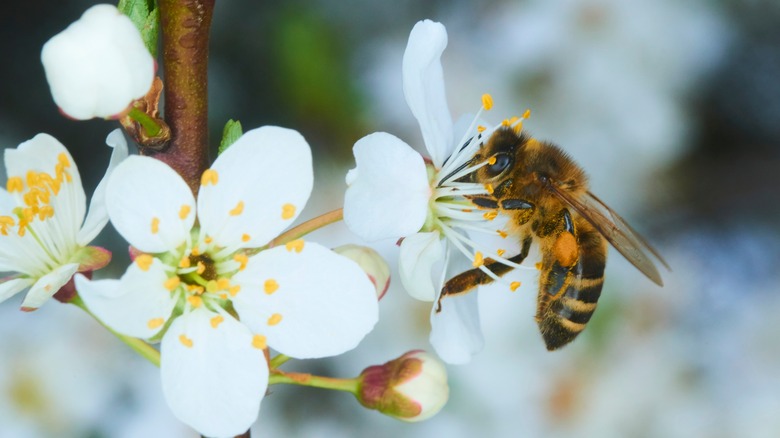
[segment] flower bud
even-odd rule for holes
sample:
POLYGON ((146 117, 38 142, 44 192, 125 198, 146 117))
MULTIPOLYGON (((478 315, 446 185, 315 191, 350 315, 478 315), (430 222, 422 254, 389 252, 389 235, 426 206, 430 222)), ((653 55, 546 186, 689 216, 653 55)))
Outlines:
POLYGON ((447 373, 444 364, 432 355, 422 350, 413 350, 398 358, 381 365, 368 367, 361 373, 359 388, 356 395, 361 404, 368 408, 377 410, 385 414, 401 420, 413 422, 425 420, 438 413, 446 403, 450 392, 447 383, 447 373))
POLYGON ((390 270, 388 265, 384 259, 372 248, 352 244, 348 244, 332 249, 337 253, 354 261, 362 268, 376 288, 378 299, 381 299, 387 291, 390 283, 390 270))
POLYGON ((106 118, 120 114, 135 100, 145 95, 151 87, 155 69, 154 60, 144 44, 140 33, 131 20, 112 5, 103 4, 94 6, 87 10, 80 19, 52 38, 43 46, 41 58, 54 101, 64 114, 72 118, 82 120, 98 117, 106 118))

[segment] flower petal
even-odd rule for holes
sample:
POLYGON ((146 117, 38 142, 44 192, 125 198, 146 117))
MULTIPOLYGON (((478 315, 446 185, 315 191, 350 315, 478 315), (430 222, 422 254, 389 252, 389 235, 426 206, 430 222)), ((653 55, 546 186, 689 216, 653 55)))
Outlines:
POLYGON ((391 134, 380 132, 361 138, 353 148, 357 167, 348 173, 344 205, 344 221, 352 232, 367 240, 407 236, 420 230, 425 223, 431 192, 425 165, 421 156, 405 143, 391 134))
POLYGON ((418 300, 429 301, 435 300, 439 292, 437 283, 436 286, 432 279, 432 270, 435 264, 444 258, 444 248, 438 231, 419 233, 406 237, 401 244, 399 258, 399 272, 402 284, 409 294, 418 300))
POLYGON ((8 279, 0 284, 0 303, 6 300, 30 286, 34 283, 33 279, 25 277, 19 278, 12 278, 8 279))
POLYGON ((168 278, 161 261, 154 259, 148 270, 144 272, 136 263, 132 263, 120 280, 103 280, 91 281, 79 273, 75 278, 76 288, 87 306, 97 318, 116 331, 126 335, 146 339, 151 338, 160 331, 169 318, 176 303, 176 296, 162 285, 168 278))
POLYGON ((118 165, 111 175, 106 188, 106 206, 112 223, 119 233, 133 246, 143 252, 158 253, 178 247, 188 237, 195 220, 195 201, 191 191, 182 178, 172 168, 160 161, 149 157, 131 156, 118 165))
POLYGON ((79 263, 71 263, 59 267, 39 278, 33 285, 23 301, 21 307, 24 310, 34 310, 41 306, 59 290, 63 286, 67 283, 78 270, 79 263))
POLYGON ((211 169, 217 173, 217 182, 201 186, 198 197, 198 217, 205 232, 220 246, 258 247, 267 243, 292 224, 304 207, 312 190, 313 176, 311 153, 308 143, 297 131, 273 126, 265 126, 247 132, 218 157, 211 169))
POLYGON ((245 270, 236 274, 233 279, 242 289, 232 301, 242 321, 255 332, 265 335, 270 346, 282 353, 295 358, 313 358, 337 355, 354 348, 373 327, 378 319, 378 304, 375 289, 365 274, 356 263, 316 243, 299 241, 304 246, 289 250, 282 246, 261 252, 250 258, 245 270))
POLYGON ((442 301, 442 310, 438 313, 433 309, 431 315, 431 327, 430 342, 441 359, 450 364, 464 364, 469 362, 472 356, 482 350, 484 346, 484 340, 481 329, 478 304, 478 292, 475 291, 467 294, 447 297, 442 301))
POLYGON ((183 315, 173 322, 161 343, 161 374, 162 386, 166 401, 177 418, 194 428, 204 436, 236 436, 246 432, 258 416, 259 406, 267 388, 269 374, 263 350, 252 346, 253 335, 245 326, 229 316, 223 316, 222 322, 213 327, 210 320, 218 315, 203 308, 183 315))
POLYGON ((104 177, 100 182, 94 191, 86 218, 77 236, 78 245, 85 246, 93 240, 105 226, 109 219, 106 207, 105 193, 108 180, 111 174, 118 164, 128 157, 128 148, 127 143, 120 129, 116 129, 108 135, 106 142, 113 149, 109 164, 104 177))
POLYGON ((407 103, 420 125, 425 145, 435 166, 439 169, 453 148, 453 124, 447 104, 442 68, 440 58, 447 45, 447 34, 443 24, 427 20, 417 22, 411 32, 403 60, 403 86, 407 103))

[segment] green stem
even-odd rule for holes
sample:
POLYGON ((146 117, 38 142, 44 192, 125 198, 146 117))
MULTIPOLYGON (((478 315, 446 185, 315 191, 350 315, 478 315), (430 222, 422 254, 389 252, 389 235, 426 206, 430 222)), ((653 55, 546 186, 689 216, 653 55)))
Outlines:
POLYGON ((277 370, 273 370, 269 378, 269 385, 278 384, 289 384, 335 390, 349 392, 354 394, 358 393, 359 379, 355 378, 347 379, 325 377, 304 373, 285 373, 277 370))
POLYGON ((143 129, 148 137, 155 137, 160 134, 162 129, 160 125, 150 116, 143 111, 135 107, 133 107, 128 114, 129 117, 140 124, 143 129))
POLYGON ((282 354, 278 354, 278 355, 271 359, 270 362, 270 366, 271 370, 274 370, 282 365, 291 359, 290 357, 282 354))
POLYGON ((86 306, 81 298, 77 294, 70 302, 83 310, 97 321, 123 342, 143 357, 153 364, 159 367, 160 365, 160 354, 158 350, 142 340, 124 335, 120 334, 109 327, 92 313, 86 306))
POLYGON ((341 220, 343 219, 343 208, 339 208, 312 219, 292 228, 271 241, 268 245, 269 248, 276 246, 285 244, 289 242, 297 239, 318 229, 341 220))

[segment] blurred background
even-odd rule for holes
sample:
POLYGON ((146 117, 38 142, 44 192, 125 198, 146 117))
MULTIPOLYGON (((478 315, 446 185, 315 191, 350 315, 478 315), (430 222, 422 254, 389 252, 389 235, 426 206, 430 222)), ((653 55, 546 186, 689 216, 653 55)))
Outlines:
MULTIPOLYGON (((585 331, 570 347, 547 353, 533 321, 536 292, 534 273, 514 274, 524 282, 516 294, 484 287, 479 293, 486 347, 469 365, 449 366, 451 399, 442 412, 424 423, 406 424, 362 408, 347 394, 300 387, 274 386, 264 401, 252 436, 327 437, 515 437, 774 437, 780 435, 780 150, 780 3, 773 0, 613 0, 465 1, 217 1, 213 24, 210 66, 210 130, 214 146, 228 118, 240 119, 246 130, 271 123, 300 130, 314 148, 316 188, 300 221, 342 206, 345 172, 354 165, 350 147, 358 138, 378 130, 390 132, 423 150, 420 132, 402 97, 401 60, 411 26, 424 17, 445 23, 450 37, 443 64, 452 117, 478 110, 482 93, 492 93, 497 105, 487 116, 495 121, 533 109, 525 128, 537 137, 561 144, 589 173, 593 190, 655 244, 674 270, 665 274, 665 286, 659 289, 613 251, 599 308, 585 331)), ((158 370, 123 345, 77 308, 52 302, 30 315, 18 311, 21 295, 0 305, 0 437, 76 437, 197 436, 173 417, 162 398, 158 370)), ((43 131, 54 135, 72 151, 90 194, 103 173, 110 153, 103 140, 117 124, 106 121, 74 122, 61 117, 51 99, 39 59, 41 44, 79 17, 94 2, 73 0, 57 2, 11 2, 0 14, 0 47, 6 60, 0 72, 0 145, 11 148, 43 131)), ((416 348, 428 349, 430 304, 413 301, 396 282, 380 304, 380 323, 358 348, 338 358, 292 363, 290 368, 345 378, 416 348)), ((119 276, 127 264, 126 250, 112 229, 105 230, 98 243, 113 249, 116 257, 104 275, 119 276)), ((332 246, 360 241, 339 224, 311 238, 332 246)), ((398 250, 392 241, 373 244, 387 257, 395 275, 398 250)))

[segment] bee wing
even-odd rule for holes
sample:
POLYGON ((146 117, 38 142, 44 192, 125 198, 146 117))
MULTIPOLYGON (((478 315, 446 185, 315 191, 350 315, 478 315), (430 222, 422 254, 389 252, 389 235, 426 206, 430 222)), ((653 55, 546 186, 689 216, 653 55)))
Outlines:
POLYGON ((670 268, 654 248, 617 214, 592 193, 588 192, 583 196, 577 197, 551 183, 545 185, 552 193, 567 204, 581 216, 593 225, 607 240, 615 248, 632 264, 656 284, 662 286, 663 282, 659 272, 650 257, 646 254, 645 250, 654 256, 668 269, 670 268))

